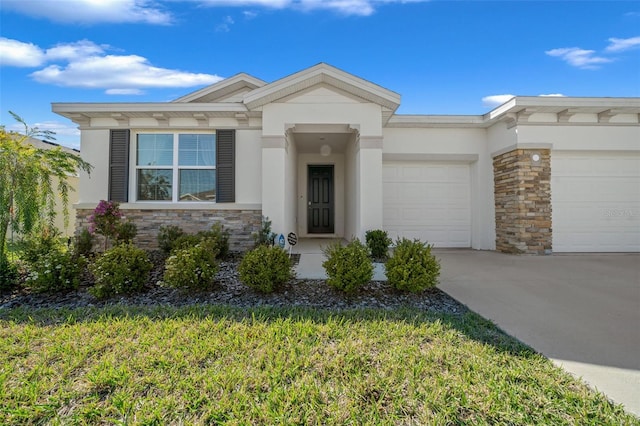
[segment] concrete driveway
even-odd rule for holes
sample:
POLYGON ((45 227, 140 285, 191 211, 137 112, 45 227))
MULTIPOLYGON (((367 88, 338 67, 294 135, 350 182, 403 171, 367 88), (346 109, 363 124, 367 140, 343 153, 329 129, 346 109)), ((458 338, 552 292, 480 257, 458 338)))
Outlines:
POLYGON ((640 416, 640 254, 589 254, 538 256, 516 256, 484 251, 458 250, 435 250, 442 266, 440 288, 481 315, 492 320, 502 329, 542 353, 618 403, 623 403, 628 411, 640 416))

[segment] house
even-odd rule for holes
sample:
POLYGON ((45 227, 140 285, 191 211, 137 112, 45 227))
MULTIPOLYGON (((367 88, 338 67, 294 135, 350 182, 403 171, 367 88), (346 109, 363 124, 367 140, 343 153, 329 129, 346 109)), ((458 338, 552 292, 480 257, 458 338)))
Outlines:
POLYGON ((363 236, 370 229, 386 229, 391 235, 422 239, 439 247, 462 247, 518 253, 546 254, 553 252, 640 252, 640 98, 515 97, 484 115, 396 115, 401 95, 326 64, 322 63, 270 83, 242 73, 167 103, 53 103, 53 111, 80 125, 82 156, 95 166, 90 178, 81 175, 79 202, 75 205, 78 227, 85 226, 87 217, 101 198, 119 201, 127 217, 138 223, 139 243, 153 245, 160 224, 175 224, 187 230, 207 227, 214 221, 222 221, 233 233, 231 242, 234 249, 248 248, 263 216, 268 216, 276 233, 296 232, 302 238, 363 236))

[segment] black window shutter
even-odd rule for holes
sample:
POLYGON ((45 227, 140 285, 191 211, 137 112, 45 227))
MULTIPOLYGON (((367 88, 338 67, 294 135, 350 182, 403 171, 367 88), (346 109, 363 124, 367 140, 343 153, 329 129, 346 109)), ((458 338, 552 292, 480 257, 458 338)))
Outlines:
POLYGON ((108 191, 109 201, 124 202, 128 202, 129 164, 129 153, 130 133, 129 129, 110 130, 109 165, 109 186, 108 191))
POLYGON ((216 130, 217 151, 216 162, 216 198, 217 202, 226 203, 231 203, 235 202, 235 130, 216 130))

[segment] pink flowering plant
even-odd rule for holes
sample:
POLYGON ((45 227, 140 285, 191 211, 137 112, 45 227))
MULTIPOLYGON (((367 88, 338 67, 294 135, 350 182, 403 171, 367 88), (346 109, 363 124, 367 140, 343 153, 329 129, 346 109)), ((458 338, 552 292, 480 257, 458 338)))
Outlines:
POLYGON ((92 234, 97 234, 105 236, 105 251, 106 249, 110 238, 115 239, 117 238, 121 220, 123 215, 119 208, 119 204, 116 202, 101 200, 95 209, 93 214, 88 218, 89 226, 89 232, 92 234))

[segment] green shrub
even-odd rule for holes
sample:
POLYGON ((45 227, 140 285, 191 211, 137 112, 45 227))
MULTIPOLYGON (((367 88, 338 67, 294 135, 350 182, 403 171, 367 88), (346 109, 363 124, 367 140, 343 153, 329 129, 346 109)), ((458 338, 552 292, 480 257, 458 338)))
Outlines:
POLYGON ((367 245, 370 251, 371 255, 374 259, 386 259, 389 246, 392 242, 388 235, 386 231, 377 229, 379 230, 370 230, 366 232, 365 237, 367 245))
POLYGON ((208 231, 202 231, 197 234, 201 237, 201 239, 213 240, 217 249, 216 258, 224 258, 228 256, 229 250, 229 231, 224 229, 223 225, 218 222, 215 222, 208 231))
POLYGON ((372 279, 373 275, 373 266, 366 247, 358 239, 354 239, 343 247, 339 242, 330 245, 323 251, 326 258, 322 265, 324 268, 328 277, 327 282, 330 286, 345 292, 352 292, 372 279))
POLYGON ((43 256, 53 250, 60 250, 64 248, 59 231, 55 230, 48 230, 40 234, 34 234, 29 236, 23 243, 23 249, 21 258, 28 263, 33 263, 43 256))
POLYGON ((254 233, 253 236, 255 244, 255 248, 261 245, 273 246, 275 234, 271 230, 271 222, 268 217, 262 216, 261 227, 260 231, 258 233, 254 233))
POLYGON ((142 289, 148 278, 152 265, 145 251, 130 244, 122 244, 106 251, 93 262, 90 266, 90 270, 94 276, 96 285, 89 289, 90 293, 99 298, 105 298, 112 295, 133 293, 142 289))
POLYGON ((202 236, 195 234, 184 234, 177 238, 174 242, 172 247, 171 252, 179 250, 182 250, 194 247, 202 241, 202 236))
POLYGON ((18 273, 16 265, 12 262, 6 258, 0 257, 0 291, 4 291, 9 290, 13 288, 17 285, 18 277, 18 273))
POLYGON ((77 289, 79 285, 81 276, 85 263, 85 258, 76 254, 71 251, 56 247, 46 253, 41 255, 37 260, 28 262, 28 274, 26 278, 25 284, 33 290, 37 292, 64 292, 77 289))
POLYGON ((88 256, 92 253, 94 241, 94 238, 87 228, 83 228, 75 237, 75 250, 78 255, 88 256))
POLYGON ((260 245, 253 250, 245 254, 239 266, 239 276, 241 281, 248 286, 263 293, 270 293, 293 277, 292 266, 291 260, 284 249, 274 246, 260 245))
POLYGON ((393 255, 385 264, 387 280, 394 287, 400 290, 415 292, 419 292, 437 285, 440 273, 440 266, 439 262, 431 252, 431 246, 418 240, 409 240, 405 238, 397 240, 393 255))
POLYGON ((222 224, 216 223, 207 231, 201 231, 196 234, 184 234, 177 237, 171 245, 171 251, 191 248, 199 244, 204 240, 208 241, 207 245, 214 248, 216 258, 223 258, 227 256, 229 252, 229 232, 224 230, 222 224))
POLYGON ((116 225, 116 233, 115 237, 118 244, 127 243, 131 243, 137 234, 137 226, 131 221, 127 221, 125 222, 121 222, 116 225))
POLYGON ((217 250, 217 241, 210 239, 205 239, 194 246, 181 249, 175 249, 165 263, 165 270, 163 280, 163 285, 176 288, 204 289, 211 285, 215 276, 218 271, 218 264, 216 260, 217 250))
POLYGON ((184 231, 180 227, 173 225, 169 225, 167 226, 161 226, 157 237, 158 241, 159 247, 164 253, 168 255, 173 249, 177 239, 185 235, 184 231))

